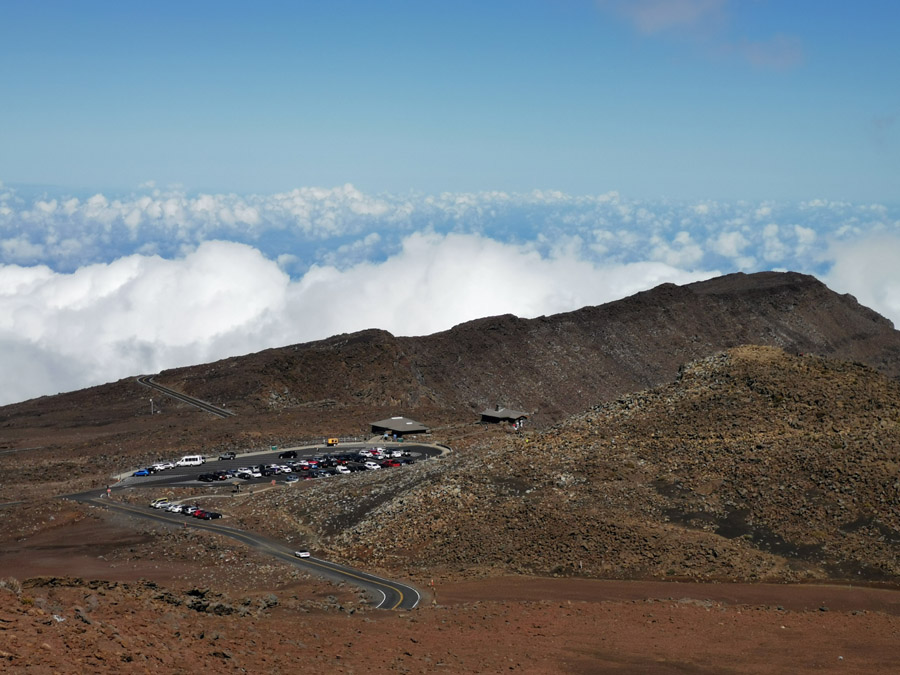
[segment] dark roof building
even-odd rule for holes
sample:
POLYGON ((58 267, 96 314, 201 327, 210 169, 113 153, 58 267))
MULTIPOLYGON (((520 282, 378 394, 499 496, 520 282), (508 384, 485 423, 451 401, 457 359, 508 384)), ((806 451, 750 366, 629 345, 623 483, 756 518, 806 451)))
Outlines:
POLYGON ((391 433, 400 436, 408 434, 427 433, 428 429, 419 422, 401 416, 397 416, 371 423, 372 433, 391 433))
POLYGON ((481 412, 481 422, 498 423, 504 422, 513 423, 528 418, 529 413, 510 409, 498 405, 493 409, 487 409, 481 412))

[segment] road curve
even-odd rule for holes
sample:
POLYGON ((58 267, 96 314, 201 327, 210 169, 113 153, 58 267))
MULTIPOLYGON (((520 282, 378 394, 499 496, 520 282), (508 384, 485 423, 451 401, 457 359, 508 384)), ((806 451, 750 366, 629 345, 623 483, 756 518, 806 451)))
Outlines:
POLYGON ((234 412, 218 407, 206 402, 174 390, 159 384, 152 381, 153 376, 147 375, 137 377, 137 381, 141 384, 162 393, 167 396, 189 404, 215 415, 224 418, 234 416, 234 412))
POLYGON ((406 610, 415 608, 422 597, 414 587, 392 580, 385 579, 369 573, 336 563, 317 558, 296 558, 292 549, 259 535, 216 523, 177 516, 155 510, 115 501, 105 497, 99 497, 96 490, 88 493, 68 495, 64 498, 172 525, 181 525, 209 531, 235 539, 260 551, 301 568, 311 573, 334 581, 343 582, 362 588, 369 596, 376 608, 389 610, 400 609, 406 610))

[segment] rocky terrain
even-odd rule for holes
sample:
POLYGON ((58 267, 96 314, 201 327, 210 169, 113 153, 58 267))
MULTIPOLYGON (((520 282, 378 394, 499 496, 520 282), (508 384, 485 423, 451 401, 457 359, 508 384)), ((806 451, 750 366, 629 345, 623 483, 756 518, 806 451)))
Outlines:
POLYGON ((523 586, 502 580, 477 590, 479 601, 467 599, 473 587, 441 588, 442 603, 411 612, 346 611, 309 608, 292 588, 256 598, 211 592, 201 588, 172 589, 149 581, 109 582, 47 576, 22 583, 0 578, 0 668, 15 673, 442 673, 721 673, 870 673, 895 671, 899 616, 863 608, 866 598, 832 589, 797 589, 806 593, 757 589, 756 595, 736 596, 725 589, 702 590, 669 584, 666 589, 607 585, 601 590, 577 590, 564 583, 532 580, 527 588, 544 599, 498 600, 493 596, 523 594, 523 586))
MULTIPOLYGON (((664 286, 617 303, 534 320, 495 316, 431 336, 401 339, 374 330, 160 374, 160 381, 238 412, 221 420, 150 393, 133 379, 0 408, 0 664, 18 672, 501 672, 892 672, 900 615, 900 434, 900 336, 885 319, 801 274, 734 275, 684 287, 664 286), (321 556, 410 581, 425 591, 425 604, 413 612, 397 614, 369 610, 356 590, 318 581, 212 533, 153 525, 55 497, 108 483, 110 474, 194 450, 208 455, 366 432, 370 421, 398 412, 418 417, 433 427, 430 440, 451 446, 452 455, 416 465, 224 497, 193 487, 183 494, 225 512, 227 523, 307 546, 321 556), (523 432, 477 423, 477 411, 497 402, 537 412, 523 432)), ((143 504, 149 495, 133 490, 116 492, 114 498, 143 504)))
POLYGON ((359 476, 349 486, 337 481, 319 483, 299 491, 273 491, 234 512, 253 529, 269 529, 281 536, 300 535, 336 555, 388 570, 404 569, 456 578, 507 573, 593 577, 773 581, 842 580, 897 583, 900 579, 900 384, 867 366, 808 356, 793 356, 775 348, 741 347, 686 365, 674 383, 605 403, 545 431, 511 435, 498 430, 470 440, 447 459, 359 476))

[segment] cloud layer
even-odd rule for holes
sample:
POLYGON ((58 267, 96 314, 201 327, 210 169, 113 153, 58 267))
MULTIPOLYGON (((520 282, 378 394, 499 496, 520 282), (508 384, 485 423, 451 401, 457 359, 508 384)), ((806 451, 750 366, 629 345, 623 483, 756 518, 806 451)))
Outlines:
POLYGON ((815 274, 841 292, 849 292, 896 322, 900 317, 900 276, 892 262, 900 258, 900 217, 890 207, 814 201, 797 204, 636 202, 617 195, 573 196, 555 192, 369 196, 350 186, 300 189, 273 195, 190 194, 152 189, 129 195, 76 197, 44 194, 29 199, 0 184, 0 349, 3 356, 0 404, 185 365, 377 326, 399 335, 427 334, 478 317, 508 312, 529 318, 611 301, 664 282, 684 283, 728 272, 783 268, 815 274))

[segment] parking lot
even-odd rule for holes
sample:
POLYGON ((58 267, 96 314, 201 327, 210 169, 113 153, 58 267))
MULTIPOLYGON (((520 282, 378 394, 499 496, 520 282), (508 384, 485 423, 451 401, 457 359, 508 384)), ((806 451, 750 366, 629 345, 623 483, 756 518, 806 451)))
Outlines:
POLYGON ((289 484, 310 480, 351 478, 353 474, 366 471, 400 470, 407 465, 439 456, 444 450, 438 446, 410 442, 406 443, 356 443, 334 447, 308 446, 236 454, 232 453, 204 457, 201 464, 197 464, 194 455, 168 459, 121 476, 115 487, 193 487, 205 485, 228 485, 239 491, 246 486, 266 484, 289 484), (189 460, 191 464, 178 466, 179 459, 189 460))

